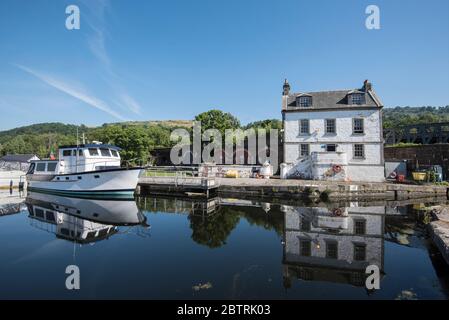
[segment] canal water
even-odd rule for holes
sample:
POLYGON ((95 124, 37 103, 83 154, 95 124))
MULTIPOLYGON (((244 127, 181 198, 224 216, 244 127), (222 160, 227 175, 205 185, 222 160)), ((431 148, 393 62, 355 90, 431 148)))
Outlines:
POLYGON ((339 204, 272 203, 253 200, 217 198, 206 201, 165 198, 139 198, 134 201, 90 200, 29 193, 22 204, 12 203, 8 212, 8 200, 2 199, 0 222, 0 299, 31 298, 92 299, 96 298, 153 299, 449 299, 449 268, 428 239, 425 226, 429 219, 422 209, 429 204, 419 203, 397 206, 353 203, 339 204), (380 273, 380 290, 368 290, 365 285, 366 269, 370 265, 376 266, 380 273), (79 267, 80 290, 68 290, 66 268, 72 265, 79 267))

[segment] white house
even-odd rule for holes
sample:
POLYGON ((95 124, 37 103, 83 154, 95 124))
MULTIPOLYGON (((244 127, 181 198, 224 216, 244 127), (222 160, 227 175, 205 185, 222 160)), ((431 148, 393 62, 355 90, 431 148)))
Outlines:
POLYGON ((371 84, 366 80, 361 89, 297 93, 290 93, 290 86, 286 79, 283 87, 282 110, 284 133, 283 149, 284 159, 281 169, 281 178, 297 178, 323 180, 354 181, 364 181, 379 182, 384 180, 383 134, 381 112, 383 105, 373 90, 371 84))

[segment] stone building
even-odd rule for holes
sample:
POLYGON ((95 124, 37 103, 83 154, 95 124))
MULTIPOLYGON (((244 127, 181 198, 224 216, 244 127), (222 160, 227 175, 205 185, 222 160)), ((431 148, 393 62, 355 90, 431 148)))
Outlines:
POLYGON ((291 93, 289 84, 286 79, 283 87, 282 108, 282 116, 284 128, 283 155, 283 164, 281 164, 281 178, 296 178, 326 180, 353 181, 367 181, 378 182, 384 180, 383 136, 381 112, 382 103, 375 93, 371 84, 366 80, 360 89, 312 92, 291 93))

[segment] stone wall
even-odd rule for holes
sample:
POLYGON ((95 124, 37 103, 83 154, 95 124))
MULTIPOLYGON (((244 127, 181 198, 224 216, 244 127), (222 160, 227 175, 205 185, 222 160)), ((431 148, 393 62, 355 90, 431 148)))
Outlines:
POLYGON ((408 171, 414 170, 418 164, 425 165, 441 165, 443 169, 443 178, 448 180, 449 174, 449 144, 433 144, 429 145, 423 145, 407 147, 385 147, 384 149, 385 161, 400 160, 407 160, 407 167, 408 171))

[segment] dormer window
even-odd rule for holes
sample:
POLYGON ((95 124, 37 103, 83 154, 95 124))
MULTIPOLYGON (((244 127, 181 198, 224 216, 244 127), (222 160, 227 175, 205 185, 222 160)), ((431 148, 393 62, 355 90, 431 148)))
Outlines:
POLYGON ((360 105, 365 104, 365 95, 362 93, 353 93, 349 95, 350 104, 355 105, 360 105))
POLYGON ((311 107, 312 105, 312 97, 310 96, 298 96, 296 102, 298 107, 311 107))

